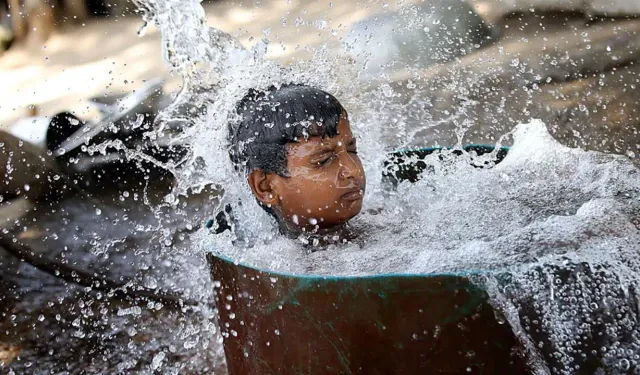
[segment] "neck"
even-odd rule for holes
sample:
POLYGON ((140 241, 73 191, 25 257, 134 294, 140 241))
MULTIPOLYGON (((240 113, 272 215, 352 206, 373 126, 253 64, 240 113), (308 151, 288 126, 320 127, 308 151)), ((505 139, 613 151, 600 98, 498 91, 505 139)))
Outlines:
POLYGON ((309 228, 296 226, 280 220, 278 222, 281 233, 292 239, 297 239, 310 246, 325 246, 331 244, 336 244, 352 240, 354 236, 347 222, 334 226, 326 228, 309 228))

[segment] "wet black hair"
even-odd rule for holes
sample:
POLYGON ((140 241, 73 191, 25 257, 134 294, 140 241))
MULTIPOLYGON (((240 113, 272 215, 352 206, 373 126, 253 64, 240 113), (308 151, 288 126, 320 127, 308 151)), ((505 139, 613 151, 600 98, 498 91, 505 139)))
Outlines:
POLYGON ((278 87, 272 86, 266 90, 252 90, 237 104, 236 111, 240 118, 230 126, 230 157, 237 170, 247 173, 259 169, 266 173, 274 173, 288 178, 287 155, 286 144, 315 136, 335 137, 341 116, 346 116, 346 111, 334 96, 324 91, 309 86, 298 84, 289 84, 278 87))

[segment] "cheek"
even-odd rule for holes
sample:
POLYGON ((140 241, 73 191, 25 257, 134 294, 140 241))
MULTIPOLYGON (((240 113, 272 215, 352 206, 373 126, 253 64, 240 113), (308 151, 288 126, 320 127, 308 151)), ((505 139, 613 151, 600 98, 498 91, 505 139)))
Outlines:
POLYGON ((330 208, 336 205, 336 190, 337 173, 330 168, 324 171, 310 170, 305 171, 306 175, 293 175, 288 179, 284 193, 281 196, 282 207, 289 210, 309 210, 316 212, 330 208))
POLYGON ((355 156, 354 160, 358 168, 360 175, 361 178, 364 182, 366 179, 364 169, 364 167, 361 160, 358 156, 355 156))
POLYGON ((339 163, 335 160, 331 165, 323 168, 311 170, 307 175, 307 178, 314 184, 314 188, 320 190, 326 191, 326 189, 331 188, 335 188, 339 181, 339 163))
POLYGON ((320 168, 300 168, 295 171, 295 173, 292 171, 289 181, 290 189, 294 190, 298 193, 309 193, 313 192, 318 193, 325 193, 329 190, 335 188, 339 182, 339 167, 337 162, 333 162, 331 166, 320 168))

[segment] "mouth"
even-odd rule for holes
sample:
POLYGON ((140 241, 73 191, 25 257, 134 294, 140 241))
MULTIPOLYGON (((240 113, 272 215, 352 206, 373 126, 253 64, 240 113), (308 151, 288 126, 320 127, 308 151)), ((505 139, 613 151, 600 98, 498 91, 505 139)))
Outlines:
POLYGON ((363 192, 361 189, 357 189, 349 192, 343 195, 342 194, 342 199, 349 201, 357 201, 362 199, 363 197, 363 192))

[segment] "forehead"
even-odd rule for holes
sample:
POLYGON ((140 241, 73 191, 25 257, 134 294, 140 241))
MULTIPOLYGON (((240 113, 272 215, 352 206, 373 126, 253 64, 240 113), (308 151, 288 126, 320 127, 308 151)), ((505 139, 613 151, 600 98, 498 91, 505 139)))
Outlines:
POLYGON ((317 136, 311 137, 307 140, 300 140, 302 141, 287 144, 288 148, 290 154, 301 154, 316 151, 321 148, 333 147, 339 142, 345 143, 343 142, 350 140, 353 136, 348 119, 345 117, 341 117, 337 128, 338 134, 334 137, 325 137, 317 136))

